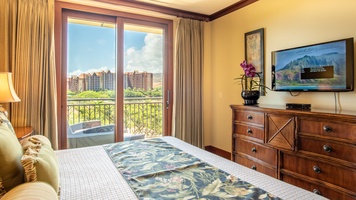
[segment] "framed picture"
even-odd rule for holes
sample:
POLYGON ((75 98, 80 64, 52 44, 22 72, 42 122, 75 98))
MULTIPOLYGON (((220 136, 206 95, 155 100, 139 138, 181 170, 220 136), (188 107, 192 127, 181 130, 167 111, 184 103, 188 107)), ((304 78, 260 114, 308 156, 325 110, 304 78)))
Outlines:
MULTIPOLYGON (((256 68, 256 72, 260 75, 262 85, 263 83, 264 85, 264 28, 260 28, 260 29, 245 33, 245 60, 256 68)), ((260 95, 264 95, 266 91, 260 91, 260 95)))

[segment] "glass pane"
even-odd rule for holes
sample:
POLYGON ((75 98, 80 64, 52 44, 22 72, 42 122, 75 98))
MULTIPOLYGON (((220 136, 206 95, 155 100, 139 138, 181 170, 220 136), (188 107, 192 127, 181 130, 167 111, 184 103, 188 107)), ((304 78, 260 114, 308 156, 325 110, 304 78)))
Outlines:
POLYGON ((131 24, 124 24, 124 31, 124 102, 124 138, 126 139, 134 135, 143 136, 146 138, 162 136, 163 124, 163 92, 163 45, 163 29, 131 24))
POLYGON ((111 23, 78 19, 71 18, 68 20, 67 51, 67 128, 68 148, 74 148, 104 144, 114 142, 115 106, 115 91, 116 41, 115 24, 111 23))

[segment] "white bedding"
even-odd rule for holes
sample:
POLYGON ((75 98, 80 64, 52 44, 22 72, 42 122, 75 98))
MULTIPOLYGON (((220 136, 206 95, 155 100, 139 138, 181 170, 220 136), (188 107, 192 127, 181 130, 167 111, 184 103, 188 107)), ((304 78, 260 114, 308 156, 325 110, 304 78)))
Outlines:
MULTIPOLYGON (((106 153, 102 146, 95 146, 82 148, 56 151, 59 160, 60 182, 60 199, 86 200, 93 199, 103 199, 107 200, 112 199, 123 199, 127 200, 132 199, 138 199, 114 165, 106 153)), ((191 145, 173 137, 162 137, 163 140, 194 156, 231 174, 237 177, 263 189, 283 199, 326 199, 320 196, 278 180, 240 165, 231 161, 218 156, 191 145)))

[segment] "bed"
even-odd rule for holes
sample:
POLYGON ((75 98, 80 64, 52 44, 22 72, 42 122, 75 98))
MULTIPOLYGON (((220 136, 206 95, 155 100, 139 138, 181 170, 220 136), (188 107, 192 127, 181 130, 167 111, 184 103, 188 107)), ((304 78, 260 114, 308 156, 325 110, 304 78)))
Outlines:
POLYGON ((223 199, 323 199, 323 197, 285 183, 193 146, 174 137, 166 137, 143 139, 72 149, 54 151, 48 138, 41 135, 34 135, 18 141, 11 124, 4 114, 0 112, 0 199, 5 200, 24 199, 63 200, 114 199, 223 199))
MULTIPOLYGON (((134 187, 129 185, 129 179, 125 170, 120 169, 120 162, 115 162, 110 152, 115 146, 114 144, 55 151, 58 158, 60 181, 60 199, 144 199, 134 187)), ((174 137, 165 136, 156 140, 166 145, 170 145, 182 152, 186 153, 195 159, 200 160, 210 166, 216 167, 223 172, 238 178, 242 181, 246 182, 272 195, 272 198, 264 196, 263 199, 325 199, 320 196, 296 187, 255 171, 201 149, 184 142, 174 137)), ((138 146, 140 141, 146 140, 136 140, 119 143, 122 146, 116 146, 119 149, 130 144, 138 146)), ((162 198, 146 198, 149 199, 180 199, 178 198, 169 198, 169 196, 162 196, 162 198)), ((187 195, 184 199, 195 199, 198 197, 187 195)), ((121 158, 124 158, 126 154, 122 154, 121 158)), ((212 182, 205 185, 212 186, 212 182)), ((234 197, 228 197, 231 199, 239 199, 234 197)))
POLYGON ((48 138, 41 135, 34 135, 18 141, 11 124, 4 114, 0 111, 0 198, 8 200, 21 199, 55 199, 72 200, 102 199, 109 200, 126 199, 230 199, 324 199, 322 197, 265 175, 186 143, 174 137, 166 137, 143 139, 72 149, 54 151, 48 138))

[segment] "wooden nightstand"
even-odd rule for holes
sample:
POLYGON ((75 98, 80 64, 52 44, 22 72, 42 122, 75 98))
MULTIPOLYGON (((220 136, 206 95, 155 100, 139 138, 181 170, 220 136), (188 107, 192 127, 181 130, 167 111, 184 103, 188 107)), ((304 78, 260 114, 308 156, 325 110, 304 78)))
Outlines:
POLYGON ((30 126, 26 126, 24 127, 14 127, 14 130, 18 139, 21 140, 33 134, 34 132, 33 128, 30 126))

